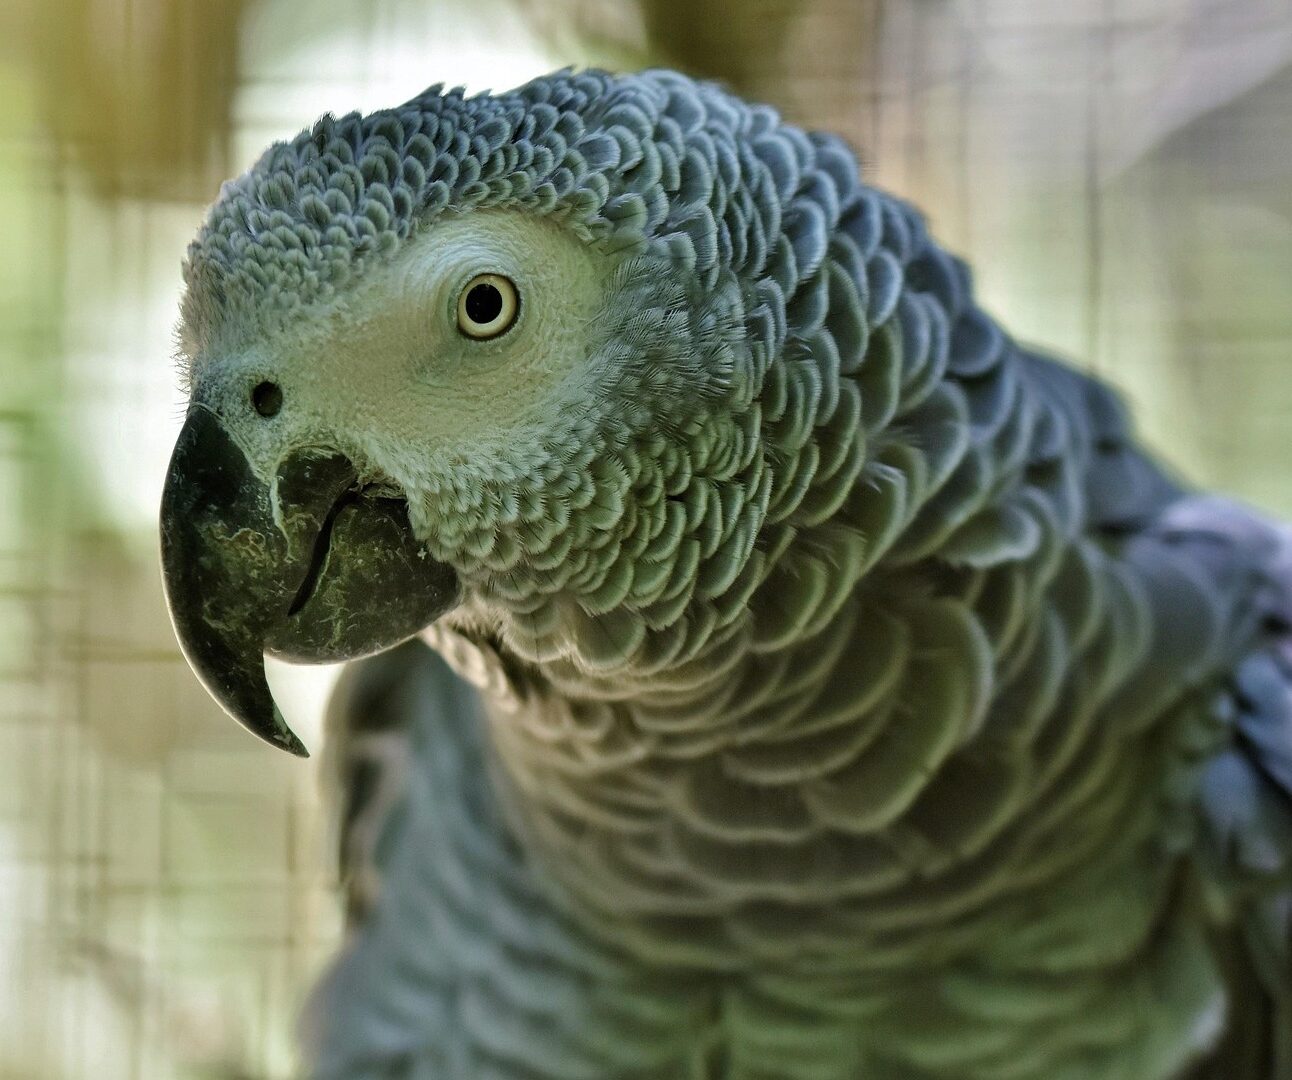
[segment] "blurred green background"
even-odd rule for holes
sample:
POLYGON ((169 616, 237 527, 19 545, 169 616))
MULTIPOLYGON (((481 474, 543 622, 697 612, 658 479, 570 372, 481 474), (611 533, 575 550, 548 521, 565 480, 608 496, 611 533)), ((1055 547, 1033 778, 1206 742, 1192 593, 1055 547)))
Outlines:
MULTIPOLYGON (((248 166, 262 147, 329 112, 396 104, 435 80, 501 90, 565 63, 631 68, 661 62, 722 79, 800 122, 850 135, 873 183, 907 196, 926 210, 936 235, 973 262, 983 301, 1017 337, 1051 347, 1113 379, 1131 398, 1146 437, 1190 478, 1292 516, 1292 9, 1282 0, 476 0, 5 0, 0 15, 0 810, 0 1078, 290 1077, 292 1023, 302 992, 340 936, 328 824, 316 766, 270 753, 223 719, 182 663, 161 602, 154 519, 165 463, 182 414, 171 342, 184 248, 221 181, 248 166)), ((294 726, 317 750, 320 708, 334 671, 275 667, 270 675, 294 726)))

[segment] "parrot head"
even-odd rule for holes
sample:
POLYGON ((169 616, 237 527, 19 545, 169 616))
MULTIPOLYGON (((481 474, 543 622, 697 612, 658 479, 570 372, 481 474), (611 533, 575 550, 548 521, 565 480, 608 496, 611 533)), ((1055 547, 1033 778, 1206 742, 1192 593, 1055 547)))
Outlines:
MULTIPOLYGON (((749 553, 768 494, 753 468, 752 391, 775 348, 776 318, 755 302, 748 267, 768 260, 764 234, 776 236, 775 164, 735 166, 730 97, 667 72, 631 76, 561 72, 504 95, 468 97, 434 87, 396 110, 322 120, 290 142, 273 145, 245 175, 225 185, 189 252, 179 335, 191 402, 166 478, 161 513, 163 570, 173 621, 189 662, 219 702, 257 736, 303 754, 275 705, 264 677, 263 654, 316 663, 360 657, 395 646, 449 613, 498 638, 524 661, 557 661, 603 672, 679 650, 653 634, 677 623, 707 562, 729 583, 749 553), (706 470, 712 481, 700 492, 724 527, 706 542, 688 488, 706 470), (722 223, 735 214, 743 225, 737 237, 722 223)), ((750 111, 743 124, 770 127, 772 118, 750 111)))

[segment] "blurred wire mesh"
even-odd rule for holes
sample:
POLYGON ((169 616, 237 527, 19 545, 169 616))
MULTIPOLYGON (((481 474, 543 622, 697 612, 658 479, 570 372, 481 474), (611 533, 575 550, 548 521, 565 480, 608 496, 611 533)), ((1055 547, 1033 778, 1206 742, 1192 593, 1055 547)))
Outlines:
MULTIPOLYGON (((845 132, 858 147, 871 180, 920 204, 940 239, 972 260, 985 303, 1017 337, 1049 346, 1102 372, 1128 392, 1147 437, 1190 477, 1292 516, 1292 62, 1292 12, 1285 0, 649 0, 636 3, 356 0, 10 0, 0 21, 0 216, 5 244, 0 280, 0 1078, 282 1077, 292 1075, 291 1024, 303 991, 340 935, 325 809, 316 769, 265 751, 222 718, 183 665, 163 611, 153 522, 165 461, 183 409, 170 357, 182 251, 223 178, 244 169, 266 143, 330 112, 395 104, 436 80, 498 90, 565 63, 678 66, 776 104, 795 121, 845 132)), ((293 724, 314 748, 330 673, 277 667, 270 673, 293 724)))

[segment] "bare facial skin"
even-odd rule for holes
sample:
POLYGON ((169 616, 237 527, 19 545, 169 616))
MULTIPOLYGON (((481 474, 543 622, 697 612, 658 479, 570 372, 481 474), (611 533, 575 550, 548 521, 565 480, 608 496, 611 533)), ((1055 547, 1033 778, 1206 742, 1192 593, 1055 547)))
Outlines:
POLYGON ((512 436, 528 420, 575 401, 591 376, 584 364, 614 262, 556 222, 507 210, 482 210, 440 217, 387 264, 375 266, 360 285, 268 337, 250 329, 222 334, 219 349, 194 359, 195 398, 217 411, 260 475, 269 476, 282 449, 318 442, 337 447, 373 471, 412 487, 438 456, 479 452, 512 436), (473 339, 458 327, 461 290, 480 274, 499 274, 515 284, 520 310, 511 328, 493 339, 473 339), (267 381, 281 390, 281 408, 270 418, 255 411, 253 389, 267 381))

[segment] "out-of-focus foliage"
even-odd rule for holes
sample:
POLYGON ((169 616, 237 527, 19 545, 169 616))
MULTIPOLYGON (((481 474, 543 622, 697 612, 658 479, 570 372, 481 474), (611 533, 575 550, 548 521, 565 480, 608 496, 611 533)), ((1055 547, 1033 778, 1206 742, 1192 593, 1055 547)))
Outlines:
MULTIPOLYGON (((717 79, 747 99, 770 101, 795 122, 847 133, 862 147, 862 124, 874 109, 873 92, 876 62, 882 50, 881 0, 711 0, 699 4, 681 0, 639 0, 635 3, 604 4, 591 0, 534 0, 520 5, 537 32, 560 53, 619 70, 658 65, 673 67, 700 78, 717 79)), ((910 7, 946 8, 944 3, 918 1, 910 7)))
MULTIPOLYGON (((1126 389, 1151 440, 1196 479, 1292 516, 1292 491, 1285 474, 1292 403, 1292 14, 1284 0, 777 0, 515 0, 7 0, 0 12, 0 207, 0 685, 0 1078, 290 1076, 290 1029, 299 997, 338 934, 324 824, 311 768, 263 751, 219 715, 178 655, 159 594, 153 521, 162 472, 182 408, 169 357, 182 251, 222 179, 246 167, 269 140, 290 134, 322 113, 395 103, 435 80, 501 89, 562 63, 673 64, 775 103, 794 121, 844 132, 859 148, 871 180, 918 203, 941 240, 973 262, 986 304, 1011 331, 1096 367, 1126 389)), ((281 669, 270 674, 300 711, 291 721, 317 747, 313 717, 327 684, 281 669)))
POLYGON ((256 0, 61 0, 20 2, 18 8, 26 17, 22 35, 29 59, 38 64, 39 116, 42 126, 71 155, 74 166, 103 194, 201 202, 227 174, 230 110, 236 89, 240 25, 256 0))

